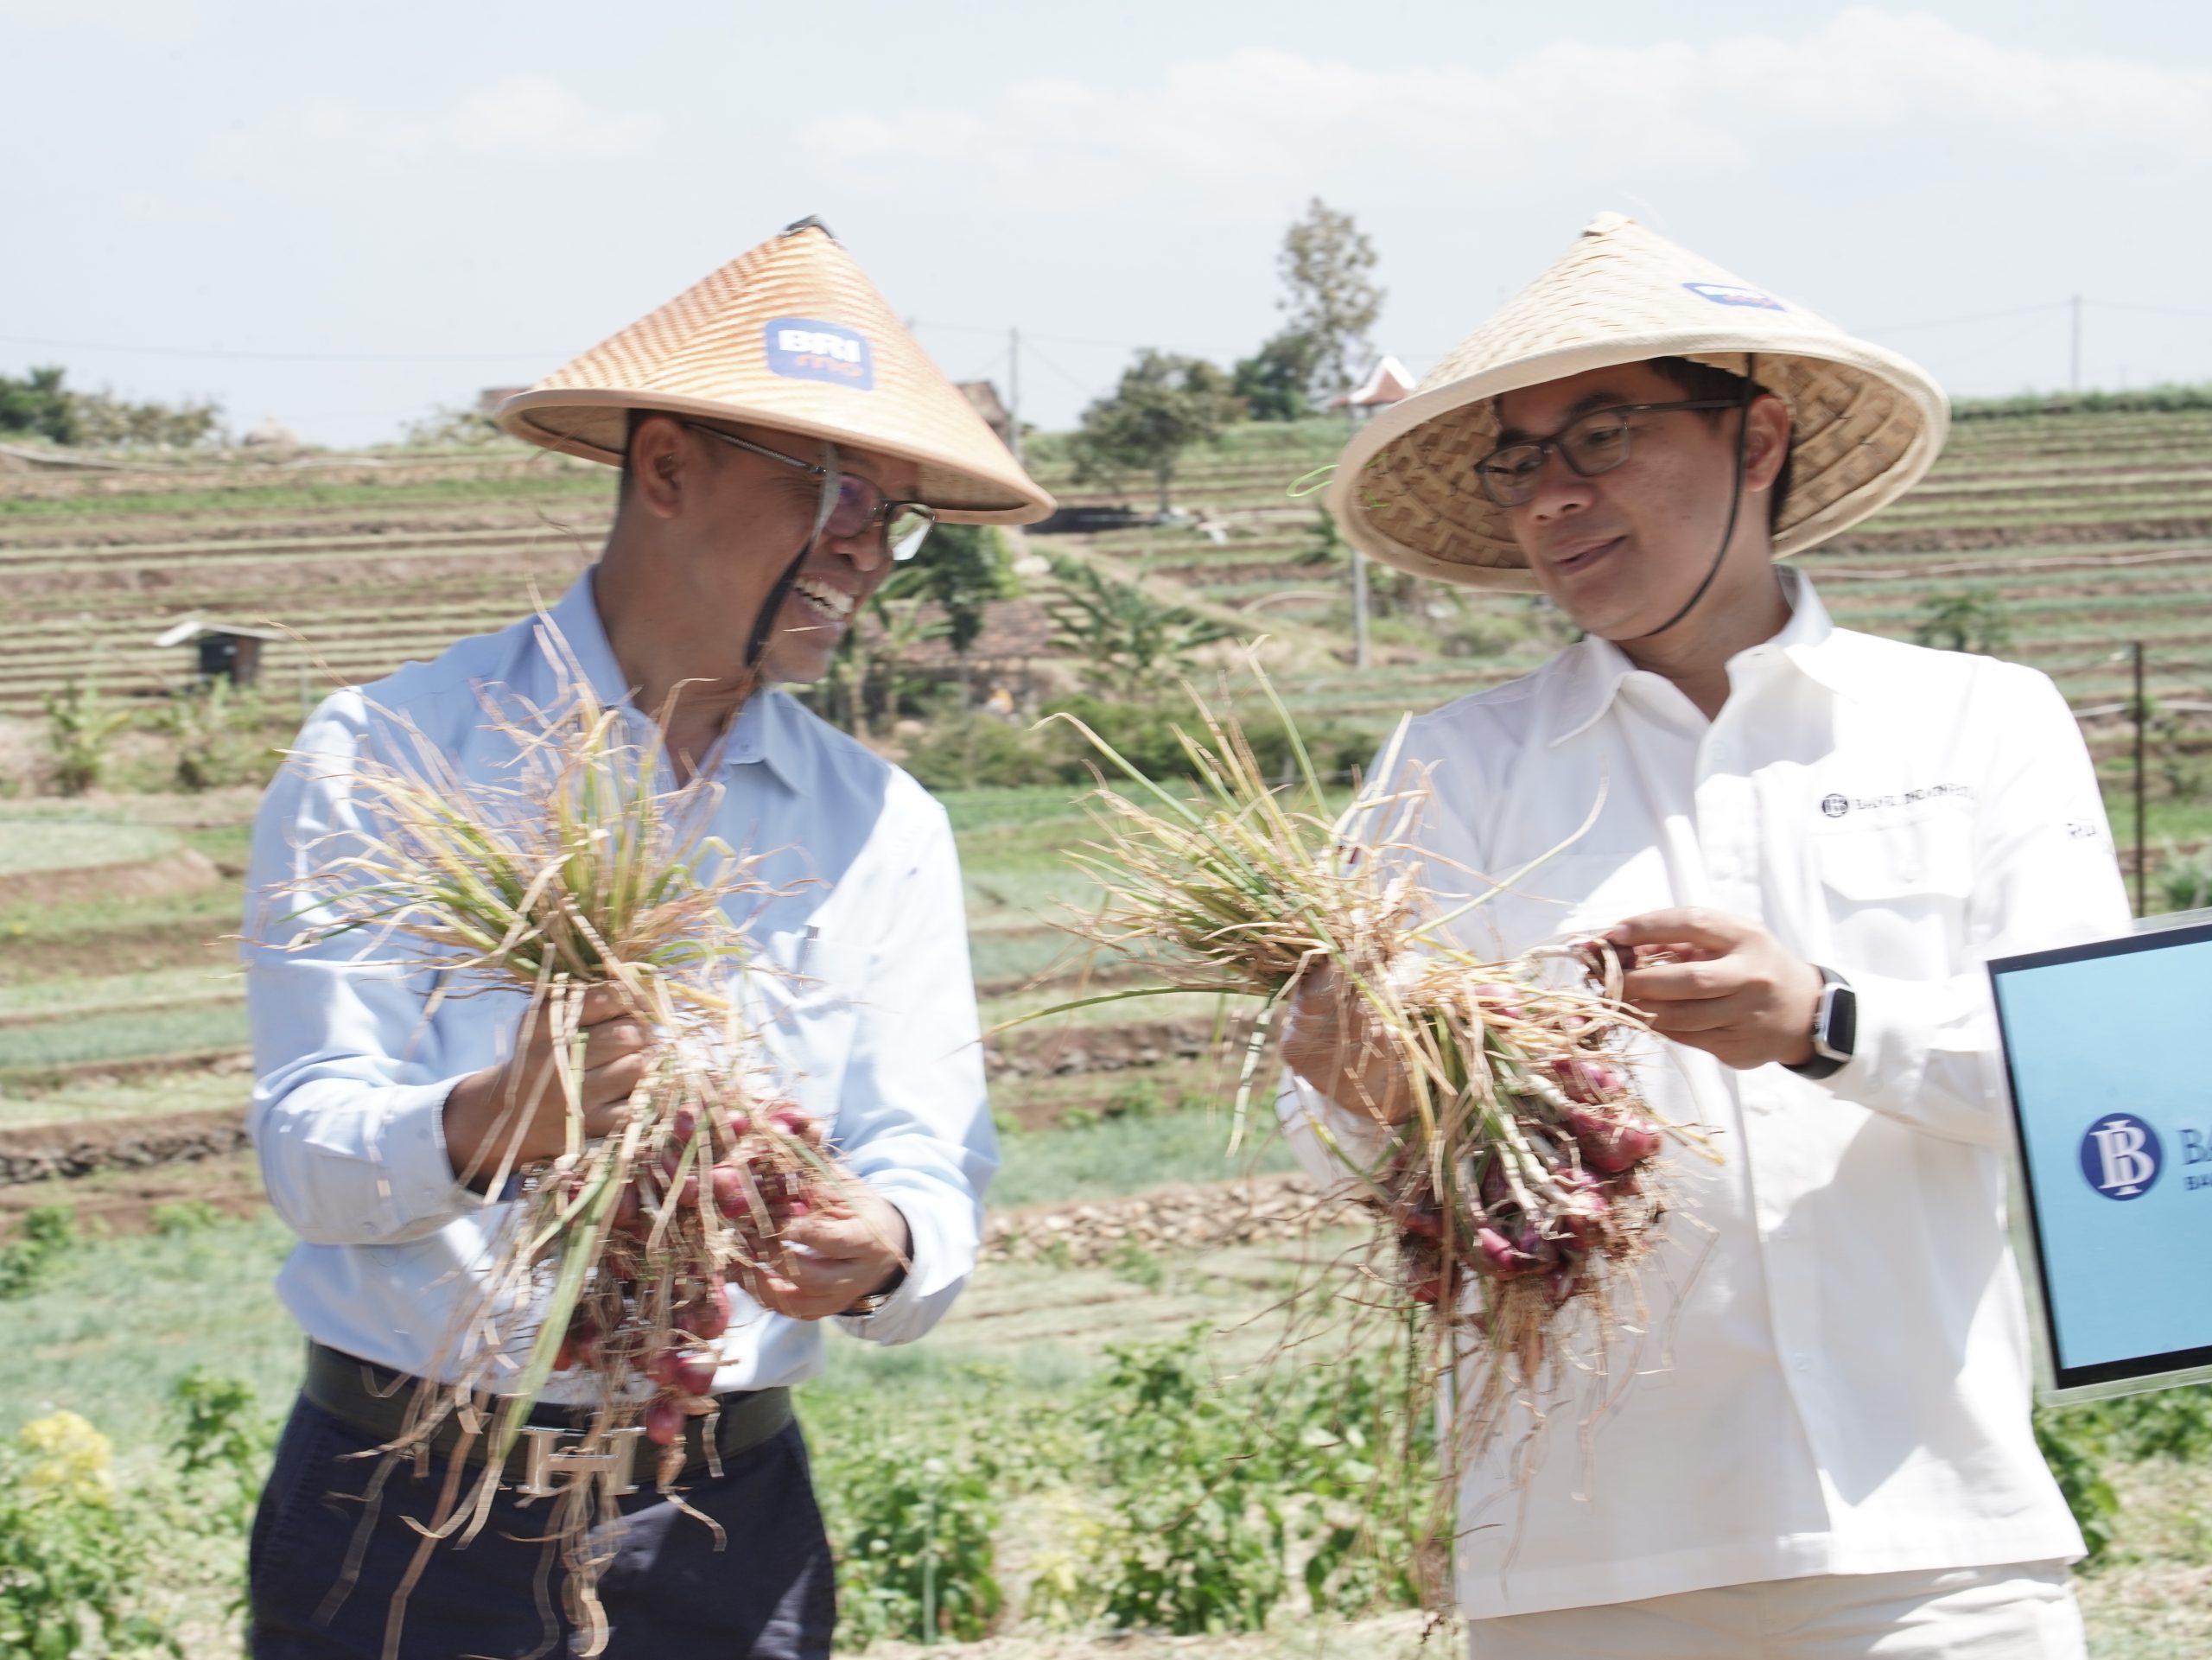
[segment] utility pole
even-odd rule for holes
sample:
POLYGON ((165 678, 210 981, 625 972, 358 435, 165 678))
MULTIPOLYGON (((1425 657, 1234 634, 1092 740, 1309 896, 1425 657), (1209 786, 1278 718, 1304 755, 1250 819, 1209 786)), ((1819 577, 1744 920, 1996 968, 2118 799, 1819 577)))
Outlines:
POLYGON ((1363 552, 1355 546, 1351 554, 1355 656, 1355 667, 1363 671, 1370 666, 1369 632, 1369 595, 1366 561, 1363 552))
POLYGON ((2144 646, 2139 639, 2132 646, 2133 690, 2133 712, 2134 725, 2133 777, 2135 851, 2135 913, 2139 918, 2147 913, 2146 894, 2147 873, 2146 846, 2145 735, 2147 711, 2145 687, 2144 646))
POLYGON ((2071 317, 2070 389, 2077 393, 2081 387, 2082 296, 2076 293, 2070 301, 2071 317))
POLYGON ((1009 359, 1009 429, 1008 446, 1017 464, 1020 461, 1022 447, 1020 413, 1020 348, 1019 328, 1010 329, 1009 359))

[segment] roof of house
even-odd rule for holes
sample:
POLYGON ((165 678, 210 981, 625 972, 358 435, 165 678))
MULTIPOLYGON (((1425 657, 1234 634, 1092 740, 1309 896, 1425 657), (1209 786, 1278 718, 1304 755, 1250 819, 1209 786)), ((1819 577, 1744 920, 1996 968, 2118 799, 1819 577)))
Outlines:
POLYGON ((221 635, 275 642, 292 638, 286 631, 262 625, 251 625, 192 616, 175 623, 156 638, 153 643, 156 647, 167 647, 193 643, 203 638, 221 635))
POLYGON ((1416 387, 1415 378, 1395 356, 1386 354, 1377 360, 1359 386, 1347 395, 1344 402, 1355 408, 1392 404, 1411 395, 1416 387))

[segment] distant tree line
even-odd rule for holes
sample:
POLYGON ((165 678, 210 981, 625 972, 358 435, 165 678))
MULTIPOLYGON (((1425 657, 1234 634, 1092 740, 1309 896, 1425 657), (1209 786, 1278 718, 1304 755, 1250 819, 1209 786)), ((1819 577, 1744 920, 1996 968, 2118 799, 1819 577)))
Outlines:
POLYGON ((32 367, 22 378, 0 375, 0 436, 16 435, 41 438, 59 446, 85 448, 155 447, 188 448, 219 440, 222 407, 213 400, 132 402, 107 391, 86 391, 67 387, 62 366, 32 367))
POLYGON ((1953 417, 1960 422, 2083 413, 2168 413, 2212 409, 2212 383, 2187 384, 2170 383, 2152 387, 2128 391, 2098 391, 2023 394, 2007 398, 1958 400, 1953 406, 1953 417))

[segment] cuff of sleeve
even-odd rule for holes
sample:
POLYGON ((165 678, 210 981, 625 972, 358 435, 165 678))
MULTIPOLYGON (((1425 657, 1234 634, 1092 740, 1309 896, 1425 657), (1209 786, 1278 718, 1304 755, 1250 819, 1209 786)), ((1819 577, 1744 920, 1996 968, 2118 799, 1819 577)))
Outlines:
POLYGON ((1831 1092, 1876 1110, 1894 1111, 1917 1097, 1933 1034, 1926 1023, 1915 1018, 1917 1006, 1907 982, 1843 970, 1857 1000, 1854 1046, 1851 1058, 1824 1079, 1814 1080, 1831 1092))
POLYGON ((1817 1085, 1838 1097, 1941 1138, 1980 1145, 1995 1144, 2003 1135, 2002 1115, 1976 1090, 1972 1099, 1955 1099, 1958 1086, 1953 1072, 1944 1072, 1941 1088, 1930 1072, 1941 1051, 1957 1046, 1954 1034, 1965 1016, 1955 983, 1920 982, 1843 970, 1858 996, 1854 1053, 1848 1062, 1817 1085))
POLYGON ((1301 1076, 1286 1069, 1277 1098, 1278 1116, 1294 1153, 1308 1174, 1326 1190, 1353 1184, 1375 1168, 1389 1144, 1389 1132, 1371 1116, 1340 1107, 1301 1076))
POLYGON ((929 1196, 907 1188, 888 1189, 877 1183, 877 1190, 906 1220, 910 1237, 907 1268, 902 1280, 880 1307, 868 1314, 834 1316, 836 1325, 849 1335, 880 1343, 903 1343, 925 1334, 950 1292, 956 1291, 972 1269, 976 1254, 976 1229, 970 1219, 956 1231, 968 1242, 963 1251, 929 1196))
POLYGON ((397 1232, 426 1222, 441 1222, 494 1202, 491 1197, 475 1193, 457 1180, 443 1132, 445 1103, 459 1078, 425 1084, 395 1086, 385 1091, 378 1107, 382 1122, 372 1141, 384 1171, 388 1231, 397 1232))

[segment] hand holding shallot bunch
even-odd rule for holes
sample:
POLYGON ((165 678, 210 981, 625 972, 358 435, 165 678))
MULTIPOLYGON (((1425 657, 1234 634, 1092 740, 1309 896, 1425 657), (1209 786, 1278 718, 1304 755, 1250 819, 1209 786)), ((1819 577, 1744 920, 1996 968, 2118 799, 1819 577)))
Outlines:
POLYGON ((1640 1096, 1624 1053, 1643 1023, 1620 998, 1620 963, 1602 944, 1541 949, 1506 963, 1485 961, 1447 944, 1443 930, 1462 913, 1427 916, 1410 831, 1428 797, 1424 779, 1396 777, 1404 723, 1354 805, 1333 813, 1290 717, 1255 665, 1259 685, 1289 733, 1303 801, 1270 786, 1237 722, 1194 695, 1202 735, 1178 731, 1196 791, 1180 793, 1145 775, 1088 728, 1081 728, 1117 779, 1094 797, 1103 837, 1077 859, 1104 890, 1103 904, 1075 925, 1088 941, 1132 958, 1149 983, 1081 1002, 1205 989, 1258 1004, 1236 1100, 1232 1148, 1243 1135, 1256 1067, 1276 1011, 1294 1008, 1288 1059, 1319 1089, 1299 1126, 1321 1140, 1379 1219, 1368 1278, 1390 1298, 1431 1309, 1435 1375, 1471 1368, 1476 1387, 1461 1390, 1459 1419, 1469 1451, 1490 1437, 1516 1399, 1532 1408, 1562 1370, 1561 1327, 1586 1315, 1596 1341, 1577 1364, 1602 1365, 1605 1346, 1665 1212, 1655 1165, 1664 1133, 1640 1096))

